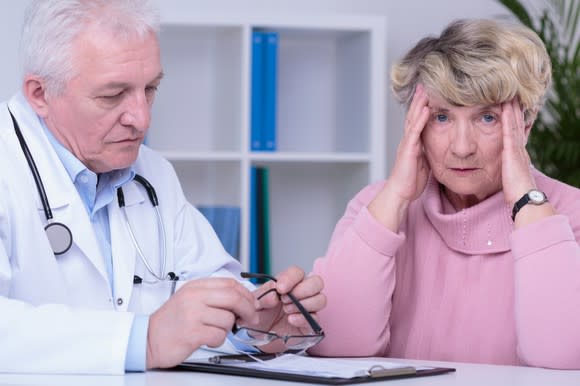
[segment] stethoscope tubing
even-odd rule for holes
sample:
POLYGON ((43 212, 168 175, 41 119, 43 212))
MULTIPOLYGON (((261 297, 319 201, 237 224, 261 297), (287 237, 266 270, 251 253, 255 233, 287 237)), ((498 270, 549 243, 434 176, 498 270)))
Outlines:
POLYGON ((9 108, 8 108, 13 124, 17 137, 34 179, 42 204, 46 219, 49 221, 53 219, 51 208, 48 200, 44 186, 37 167, 24 138, 19 127, 19 125, 16 120, 9 108))
MULTIPOLYGON (((22 134, 18 123, 9 108, 8 109, 13 123, 14 129, 24 155, 26 159, 38 192, 48 224, 45 227, 45 231, 54 254, 58 255, 66 253, 72 245, 73 236, 69 228, 64 224, 53 221, 53 216, 46 192, 40 174, 30 151, 22 134), (57 249, 55 246, 61 236, 57 237, 53 236, 57 228, 61 230, 56 233, 64 234, 66 247, 57 249)), ((145 256, 137 241, 126 212, 124 196, 121 186, 117 190, 117 197, 119 206, 124 216, 127 228, 133 243, 142 262, 151 275, 158 281, 173 280, 173 292, 175 287, 175 282, 180 279, 172 271, 165 274, 166 266, 166 234, 159 207, 159 203, 155 189, 147 179, 140 175, 134 174, 134 180, 145 188, 150 201, 155 210, 157 219, 159 237, 161 241, 161 272, 157 274, 145 256)), ((153 281, 143 281, 149 283, 153 281)))

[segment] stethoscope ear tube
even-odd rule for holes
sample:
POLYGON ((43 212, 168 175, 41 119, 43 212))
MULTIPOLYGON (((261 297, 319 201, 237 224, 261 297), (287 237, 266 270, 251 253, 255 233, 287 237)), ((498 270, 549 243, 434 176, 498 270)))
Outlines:
POLYGON ((49 221, 53 218, 52 214, 46 193, 40 176, 37 168, 33 158, 25 141, 21 132, 18 124, 15 118, 9 108, 8 108, 13 124, 14 128, 22 150, 29 166, 31 172, 35 181, 36 186, 40 197, 47 221, 49 221))

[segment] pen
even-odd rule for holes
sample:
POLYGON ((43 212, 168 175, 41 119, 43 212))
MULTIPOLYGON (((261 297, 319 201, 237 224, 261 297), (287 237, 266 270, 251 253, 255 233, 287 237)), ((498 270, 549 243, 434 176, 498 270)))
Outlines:
POLYGON ((278 354, 272 353, 273 354, 267 353, 252 353, 251 356, 245 354, 227 355, 221 355, 215 356, 208 358, 208 361, 215 364, 232 364, 241 363, 254 362, 257 361, 251 357, 257 358, 261 360, 267 360, 276 358, 278 354))

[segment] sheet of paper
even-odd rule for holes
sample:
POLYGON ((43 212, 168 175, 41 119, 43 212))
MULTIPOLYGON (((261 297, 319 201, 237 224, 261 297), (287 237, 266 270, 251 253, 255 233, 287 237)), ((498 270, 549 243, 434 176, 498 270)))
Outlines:
MULTIPOLYGON (((286 354, 270 360, 258 362, 250 362, 232 365, 246 368, 250 368, 268 371, 329 377, 351 378, 359 376, 368 376, 370 369, 395 369, 412 366, 404 363, 397 363, 379 360, 336 358, 326 358, 312 357, 290 354, 286 354)), ((430 369, 427 367, 421 367, 416 370, 426 369, 430 369)))
POLYGON ((199 362, 199 360, 207 359, 219 355, 230 355, 239 353, 230 341, 227 338, 222 345, 216 348, 212 348, 205 346, 203 346, 199 349, 193 352, 184 362, 199 362))

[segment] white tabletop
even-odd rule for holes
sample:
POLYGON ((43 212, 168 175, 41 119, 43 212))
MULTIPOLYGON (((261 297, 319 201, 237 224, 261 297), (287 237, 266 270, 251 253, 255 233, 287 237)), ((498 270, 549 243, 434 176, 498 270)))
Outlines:
MULTIPOLYGON (((524 367, 488 365, 446 362, 417 361, 406 360, 402 361, 416 365, 454 367, 457 372, 426 377, 401 379, 368 383, 370 385, 407 386, 421 386, 425 385, 434 386, 530 386, 541 385, 576 386, 580 385, 580 371, 558 370, 552 370, 524 367)), ((58 375, 40 375, 0 374, 0 385, 29 385, 90 386, 94 385, 123 386, 174 386, 191 385, 216 386, 228 385, 253 386, 270 385, 274 386, 299 385, 304 383, 288 382, 254 378, 191 372, 150 371, 146 373, 132 373, 120 376, 58 375)), ((391 361, 401 361, 396 359, 387 359, 391 361)))

